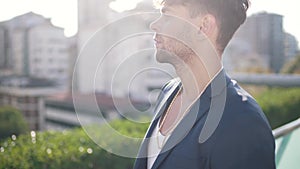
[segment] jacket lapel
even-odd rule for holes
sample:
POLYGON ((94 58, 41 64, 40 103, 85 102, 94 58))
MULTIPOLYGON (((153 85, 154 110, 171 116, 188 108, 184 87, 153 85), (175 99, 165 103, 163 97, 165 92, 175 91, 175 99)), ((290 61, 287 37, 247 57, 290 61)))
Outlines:
MULTIPOLYGON (((206 115, 211 106, 212 99, 210 98, 220 95, 224 89, 232 80, 226 75, 224 70, 222 70, 205 90, 201 96, 193 105, 190 110, 174 130, 172 134, 167 141, 163 148, 161 152, 158 156, 151 169, 157 169, 165 159, 169 155, 173 148, 177 144, 187 135, 194 125, 206 115)), ((152 121, 141 146, 139 154, 135 164, 134 169, 147 169, 147 157, 149 140, 156 125, 164 111, 166 107, 168 102, 167 102, 170 97, 178 86, 182 84, 178 83, 174 84, 167 90, 166 90, 158 100, 158 104, 154 112, 156 114, 152 121)))
POLYGON ((230 82, 230 78, 226 76, 225 72, 221 71, 211 83, 205 90, 198 100, 193 104, 190 110, 174 130, 164 146, 161 152, 154 163, 152 167, 152 169, 157 169, 165 159, 170 154, 174 147, 175 146, 188 134, 194 125, 206 115, 211 106, 213 96, 214 97, 219 95, 224 92, 222 92, 230 82))
POLYGON ((163 113, 166 107, 168 102, 167 102, 170 98, 170 97, 176 90, 180 84, 181 83, 177 80, 176 79, 175 84, 172 83, 170 87, 166 86, 166 89, 162 91, 162 95, 160 96, 159 97, 157 102, 158 104, 155 109, 154 112, 155 116, 152 121, 147 131, 144 139, 139 151, 134 167, 134 169, 146 169, 147 167, 147 160, 148 150, 149 138, 150 138, 152 134, 154 129, 158 122, 160 117, 163 113))
POLYGON ((206 98, 207 99, 200 99, 194 103, 187 115, 186 115, 174 130, 164 146, 161 151, 161 152, 154 163, 152 169, 157 169, 164 160, 172 151, 174 147, 175 146, 187 135, 192 128, 196 121, 198 121, 205 113, 209 108, 209 104, 207 104, 210 99, 206 98))

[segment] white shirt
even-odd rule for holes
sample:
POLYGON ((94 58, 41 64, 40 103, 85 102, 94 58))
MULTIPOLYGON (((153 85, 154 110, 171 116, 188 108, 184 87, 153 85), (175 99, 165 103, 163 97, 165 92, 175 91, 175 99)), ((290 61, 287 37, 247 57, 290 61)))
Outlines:
POLYGON ((148 148, 147 169, 151 169, 151 168, 153 165, 163 146, 167 141, 170 135, 169 133, 167 136, 162 135, 158 128, 159 122, 158 122, 152 133, 151 137, 150 138, 148 148))

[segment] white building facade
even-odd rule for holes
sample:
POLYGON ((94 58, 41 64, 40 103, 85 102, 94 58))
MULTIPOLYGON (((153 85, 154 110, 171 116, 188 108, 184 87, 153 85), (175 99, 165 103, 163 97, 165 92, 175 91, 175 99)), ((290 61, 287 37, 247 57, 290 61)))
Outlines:
POLYGON ((276 14, 263 12, 261 13, 253 14, 252 16, 248 17, 246 21, 239 29, 234 36, 230 44, 228 49, 225 54, 231 57, 230 55, 238 55, 240 56, 234 59, 230 58, 224 58, 230 60, 227 67, 232 67, 238 69, 234 71, 244 71, 251 67, 256 65, 260 67, 261 70, 266 71, 270 71, 276 73, 280 72, 281 69, 285 62, 285 48, 284 44, 285 38, 285 33, 283 29, 283 16, 276 14), (232 60, 235 62, 244 64, 249 66, 247 67, 243 67, 231 62, 232 60), (244 50, 242 53, 236 53, 234 50, 238 47, 238 51, 244 50))
POLYGON ((287 33, 285 33, 285 57, 287 58, 285 58, 287 62, 292 61, 294 59, 295 59, 299 52, 298 43, 297 39, 296 38, 296 37, 291 34, 287 33))
POLYGON ((47 22, 34 27, 29 31, 29 36, 28 40, 29 44, 28 48, 29 52, 29 75, 42 78, 42 77, 46 77, 55 80, 59 86, 66 86, 70 80, 69 79, 69 66, 70 68, 69 46, 68 39, 64 35, 63 29, 54 26, 47 22))
POLYGON ((22 75, 46 78, 53 80, 62 88, 67 87, 70 80, 69 71, 70 67, 69 60, 70 58, 68 37, 67 39, 64 35, 64 30, 51 24, 50 20, 40 15, 30 12, 14 18, 8 21, 2 22, 0 26, 3 29, 0 32, 0 36, 3 40, 3 44, 0 44, 0 48, 5 48, 4 53, 2 52, 0 56, 2 62, 4 62, 6 68, 11 70, 15 75, 22 75), (1 37, 1 32, 5 31, 4 38, 1 37))

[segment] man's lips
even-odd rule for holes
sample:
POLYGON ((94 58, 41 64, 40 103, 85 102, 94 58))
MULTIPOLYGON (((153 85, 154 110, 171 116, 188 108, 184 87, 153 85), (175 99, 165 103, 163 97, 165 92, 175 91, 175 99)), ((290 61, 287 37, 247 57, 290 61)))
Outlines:
POLYGON ((156 39, 154 44, 156 48, 163 48, 163 44, 159 41, 158 42, 156 39))
POLYGON ((161 41, 157 40, 154 40, 155 44, 156 45, 161 44, 161 41))
POLYGON ((160 47, 162 47, 162 41, 159 37, 155 36, 153 39, 155 44, 155 46, 159 48, 160 47))
POLYGON ((153 39, 155 43, 161 43, 161 41, 158 37, 154 37, 153 39))

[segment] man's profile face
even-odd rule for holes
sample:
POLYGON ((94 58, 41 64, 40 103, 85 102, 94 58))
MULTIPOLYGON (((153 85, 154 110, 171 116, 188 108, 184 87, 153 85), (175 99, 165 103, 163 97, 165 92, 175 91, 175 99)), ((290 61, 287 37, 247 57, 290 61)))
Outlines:
POLYGON ((151 29, 155 31, 154 39, 156 48, 156 58, 158 62, 163 63, 178 64, 181 62, 187 62, 191 60, 191 58, 194 54, 193 50, 188 45, 193 42, 194 37, 191 31, 197 31, 197 22, 199 21, 199 17, 191 18, 189 10, 186 6, 180 5, 172 5, 170 6, 165 6, 161 8, 161 16, 151 24, 151 29))

